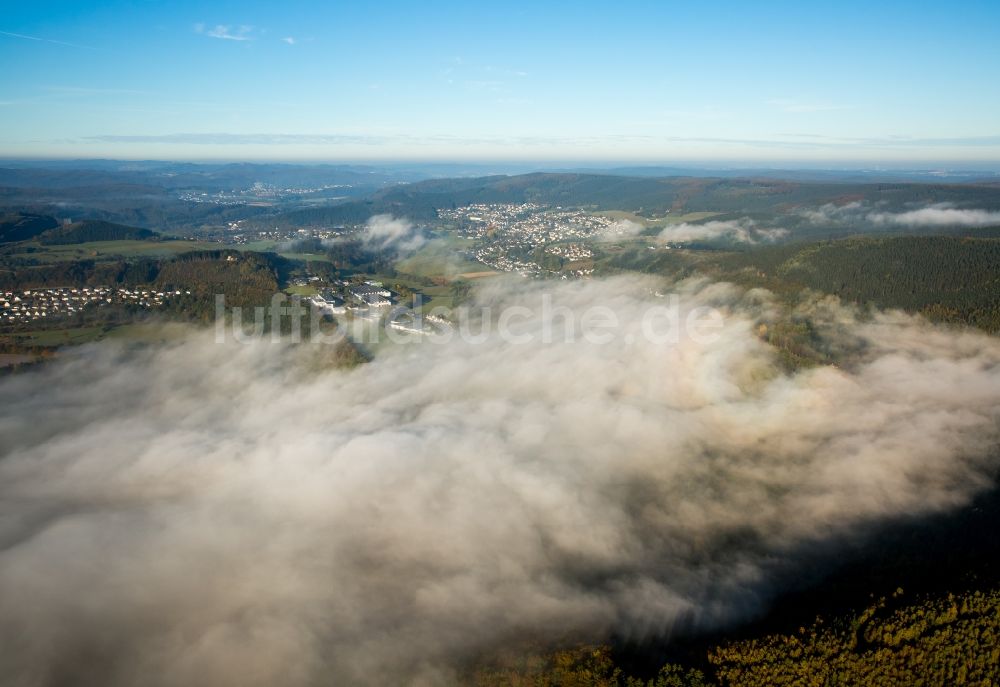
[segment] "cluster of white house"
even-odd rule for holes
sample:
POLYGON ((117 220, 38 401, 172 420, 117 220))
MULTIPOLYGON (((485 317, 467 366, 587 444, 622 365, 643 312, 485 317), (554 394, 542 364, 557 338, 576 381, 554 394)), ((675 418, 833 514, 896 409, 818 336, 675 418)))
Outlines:
POLYGON ((374 282, 366 282, 365 284, 349 288, 349 292, 357 301, 370 307, 379 308, 391 306, 393 302, 392 297, 392 292, 381 285, 374 282))
POLYGON ((455 221, 462 225, 468 223, 475 223, 468 228, 473 231, 483 230, 492 225, 505 225, 517 219, 542 211, 544 206, 533 203, 523 203, 519 204, 473 204, 453 209, 443 208, 438 210, 438 214, 441 219, 455 221))
POLYGON ((313 306, 326 313, 337 315, 350 313, 352 317, 374 321, 384 321, 389 328, 410 334, 425 336, 446 333, 452 329, 452 323, 447 319, 437 314, 422 316, 410 308, 396 303, 397 295, 377 281, 367 281, 362 284, 352 285, 348 282, 338 281, 337 286, 341 287, 340 291, 333 288, 325 289, 308 299, 313 306))
POLYGON ((338 293, 332 289, 326 289, 308 299, 316 307, 331 314, 344 314, 348 312, 357 315, 378 315, 382 310, 394 304, 394 294, 380 283, 373 281, 368 281, 362 284, 351 286, 347 286, 343 293, 338 293))
POLYGON ((333 240, 349 232, 348 228, 342 227, 315 229, 282 229, 276 228, 272 230, 252 230, 245 226, 245 220, 240 220, 233 222, 229 222, 225 234, 220 237, 225 244, 244 244, 265 241, 291 242, 303 239, 314 238, 324 240, 333 240))
POLYGON ((508 252, 508 247, 495 242, 487 247, 476 250, 475 257, 481 263, 498 271, 516 273, 526 277, 537 275, 541 272, 541 267, 536 262, 513 257, 508 252))
MULTIPOLYGON (((581 210, 566 210, 560 207, 545 208, 536 204, 482 204, 447 210, 439 210, 439 216, 457 223, 459 231, 464 237, 482 242, 474 254, 477 260, 499 271, 514 272, 526 276, 538 275, 546 271, 530 257, 531 251, 543 245, 552 254, 561 256, 571 261, 593 258, 593 250, 579 243, 604 236, 614 227, 614 220, 608 217, 590 214, 581 210)), ((577 276, 588 276, 588 271, 574 270, 563 274, 577 276)))
POLYGON ((469 237, 513 242, 523 247, 533 247, 553 242, 586 239, 606 233, 615 223, 611 218, 600 215, 593 215, 581 210, 545 209, 535 204, 496 204, 492 205, 473 205, 449 211, 439 211, 439 216, 459 222, 460 232, 469 237))
POLYGON ((593 250, 584 245, 576 243, 562 245, 555 245, 547 247, 546 252, 572 261, 592 258, 594 254, 593 250))
POLYGON ((425 336, 431 336, 445 334, 453 331, 452 323, 447 319, 438 315, 429 315, 423 316, 409 308, 395 307, 388 319, 388 325, 393 329, 410 334, 425 336))
MULTIPOLYGON (((91 287, 55 287, 28 289, 17 291, 4 291, 0 300, 0 321, 10 323, 27 322, 48 317, 71 315, 91 305, 99 306, 114 303, 131 303, 145 307, 153 307, 162 305, 172 296, 182 295, 181 290, 161 291, 149 288, 131 287, 89 286, 91 287)), ((190 290, 182 293, 190 294, 190 290)))

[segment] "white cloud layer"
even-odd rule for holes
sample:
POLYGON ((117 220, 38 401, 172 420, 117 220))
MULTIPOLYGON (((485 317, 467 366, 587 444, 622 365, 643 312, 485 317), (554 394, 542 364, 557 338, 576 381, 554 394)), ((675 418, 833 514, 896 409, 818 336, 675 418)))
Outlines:
POLYGON ((633 238, 641 234, 645 227, 641 224, 632 220, 626 219, 622 219, 614 222, 601 233, 600 240, 609 241, 633 238))
POLYGON ((195 32, 201 34, 214 38, 236 41, 249 41, 254 39, 253 33, 254 27, 247 25, 231 26, 233 25, 216 25, 212 27, 208 27, 202 23, 196 23, 194 27, 195 32))
MULTIPOLYGON (((943 330, 895 313, 861 323, 831 303, 817 305, 820 335, 830 342, 861 341, 854 364, 782 374, 771 350, 752 333, 769 307, 766 296, 715 284, 688 290, 681 299, 682 311, 713 304, 727 315, 714 343, 657 345, 640 336, 642 314, 663 300, 648 297, 651 283, 618 280, 556 286, 551 295, 572 314, 599 302, 615 311, 626 334, 609 345, 469 343, 398 349, 352 371, 316 371, 308 347, 218 345, 199 335, 161 350, 126 350, 106 344, 80 349, 40 371, 0 381, 0 683, 9 684, 248 686, 451 684, 464 660, 518 637, 599 636, 612 628, 635 635, 658 634, 681 622, 709 625, 745 616, 771 594, 777 574, 794 570, 803 549, 828 548, 901 518, 955 509, 991 483, 1000 435, 1000 342, 984 335, 943 330)), ((542 284, 495 288, 491 304, 536 304, 542 284)), ((541 320, 520 315, 518 327, 538 331, 541 320)))
POLYGON ((418 249, 426 243, 426 237, 413 223, 403 218, 396 218, 390 215, 374 215, 368 220, 361 236, 364 242, 382 249, 392 248, 402 252, 410 252, 418 249))
POLYGON ((961 209, 942 204, 914 210, 898 213, 875 212, 868 215, 868 219, 875 224, 891 224, 903 226, 930 227, 970 227, 994 225, 1000 225, 1000 212, 977 209, 961 209))
POLYGON ((666 226, 659 235, 659 240, 663 242, 676 243, 723 240, 749 244, 774 241, 788 235, 787 230, 778 228, 759 228, 754 221, 747 218, 732 220, 711 221, 703 223, 684 223, 666 226))
POLYGON ((950 204, 940 203, 905 211, 895 212, 874 209, 866 203, 857 201, 840 205, 827 204, 815 209, 803 209, 799 214, 812 224, 895 226, 920 228, 977 227, 995 225, 1000 225, 1000 212, 981 209, 957 208, 950 204))

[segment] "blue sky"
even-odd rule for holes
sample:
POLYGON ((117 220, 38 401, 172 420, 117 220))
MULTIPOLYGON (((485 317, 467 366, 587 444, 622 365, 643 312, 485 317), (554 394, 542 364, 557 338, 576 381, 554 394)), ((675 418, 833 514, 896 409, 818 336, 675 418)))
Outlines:
POLYGON ((3 2, 0 26, 0 156, 191 159, 368 160, 791 161, 890 164, 937 162, 993 163, 1000 159, 1000 2, 677 3, 665 2, 481 3, 233 2, 3 2))

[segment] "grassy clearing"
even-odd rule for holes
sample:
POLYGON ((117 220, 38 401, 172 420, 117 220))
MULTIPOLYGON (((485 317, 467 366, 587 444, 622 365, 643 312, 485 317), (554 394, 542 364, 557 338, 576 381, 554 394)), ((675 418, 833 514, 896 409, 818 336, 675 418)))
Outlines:
POLYGON ((191 251, 230 249, 257 252, 275 252, 289 259, 307 261, 328 261, 325 255, 320 253, 279 252, 280 243, 275 241, 257 241, 244 244, 228 245, 212 242, 188 240, 172 240, 170 241, 108 241, 46 246, 31 242, 23 243, 12 255, 31 258, 44 262, 55 262, 86 259, 138 258, 142 257, 157 258, 167 257, 191 251))
POLYGON ((602 211, 595 214, 617 220, 625 220, 637 223, 646 228, 659 228, 667 225, 688 222, 698 222, 722 214, 717 212, 695 212, 675 215, 673 214, 655 218, 647 218, 628 211, 602 211))
POLYGON ((454 299, 449 293, 437 295, 429 294, 425 292, 425 299, 421 306, 420 311, 425 314, 438 307, 444 307, 450 309, 454 307, 454 299))
POLYGON ((43 262, 58 262, 85 259, 110 259, 118 257, 129 258, 148 257, 152 258, 165 257, 196 250, 217 250, 222 247, 219 243, 186 240, 166 241, 126 241, 107 241, 60 245, 45 246, 32 242, 24 243, 13 255, 19 257, 30 258, 43 262))
POLYGON ((610 210, 594 213, 597 215, 607 217, 614 220, 624 220, 634 222, 643 226, 650 226, 651 220, 631 212, 625 211, 610 210))
POLYGON ((464 257, 461 252, 469 249, 469 242, 458 237, 447 237, 431 241, 411 256, 397 263, 396 267, 398 271, 408 274, 425 277, 439 277, 454 278, 463 273, 482 271, 484 267, 481 263, 464 257))
POLYGON ((106 337, 111 330, 111 327, 99 326, 90 326, 86 327, 24 331, 2 334, 3 338, 11 340, 18 345, 29 346, 50 346, 76 345, 96 341, 106 337))
POLYGON ((115 325, 97 325, 10 332, 0 334, 0 339, 22 346, 40 346, 51 347, 79 345, 107 339, 148 343, 165 343, 177 340, 189 334, 195 329, 194 325, 164 320, 115 325))
POLYGON ((262 252, 276 253, 285 258, 298 261, 330 262, 324 253, 307 253, 281 250, 281 246, 290 246, 292 242, 290 241, 260 240, 262 241, 253 241, 242 244, 235 245, 230 247, 243 251, 262 252))
POLYGON ((439 306, 452 307, 453 300, 451 287, 445 278, 441 278, 435 283, 429 283, 423 278, 412 275, 398 273, 394 276, 378 275, 371 275, 376 279, 382 282, 387 286, 391 288, 398 285, 404 286, 417 293, 421 294, 422 299, 420 311, 426 312, 433 307, 439 306))
POLYGON ((318 293, 318 289, 309 285, 294 285, 284 289, 288 294, 306 297, 315 295, 318 293))
POLYGON ((654 226, 663 226, 671 224, 677 224, 687 222, 696 222, 711 218, 724 213, 714 212, 694 212, 678 215, 669 215, 664 218, 656 219, 654 226))
POLYGON ((261 252, 275 252, 279 242, 272 240, 262 240, 260 241, 254 241, 241 244, 237 247, 242 250, 261 252))

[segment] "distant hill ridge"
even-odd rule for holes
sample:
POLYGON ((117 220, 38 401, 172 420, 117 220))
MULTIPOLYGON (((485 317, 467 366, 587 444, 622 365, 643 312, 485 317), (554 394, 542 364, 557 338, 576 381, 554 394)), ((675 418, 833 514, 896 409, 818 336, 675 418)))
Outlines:
POLYGON ((91 242, 133 240, 159 240, 163 237, 155 231, 98 220, 84 220, 44 231, 38 235, 38 241, 44 245, 58 245, 91 242))
POLYGON ((546 206, 580 207, 595 210, 628 210, 647 217, 696 212, 737 213, 745 215, 785 212, 794 207, 814 207, 848 198, 902 211, 916 206, 947 202, 955 205, 991 209, 1000 207, 998 189, 992 184, 880 183, 852 181, 792 181, 769 177, 632 177, 607 174, 539 172, 512 176, 495 175, 487 177, 434 179, 384 188, 365 198, 332 205, 287 211, 252 219, 249 225, 264 228, 291 228, 361 223, 376 213, 403 216, 415 221, 432 220, 437 217, 437 209, 477 204, 536 203, 546 206))
POLYGON ((8 213, 0 215, 0 243, 14 242, 31 239, 46 231, 60 226, 58 221, 50 216, 27 213, 8 213))
POLYGON ((91 242, 134 240, 161 240, 163 235, 150 230, 99 220, 84 220, 68 224, 61 224, 56 218, 46 215, 30 213, 10 213, 0 215, 0 243, 8 243, 35 239, 43 245, 60 245, 91 242))

